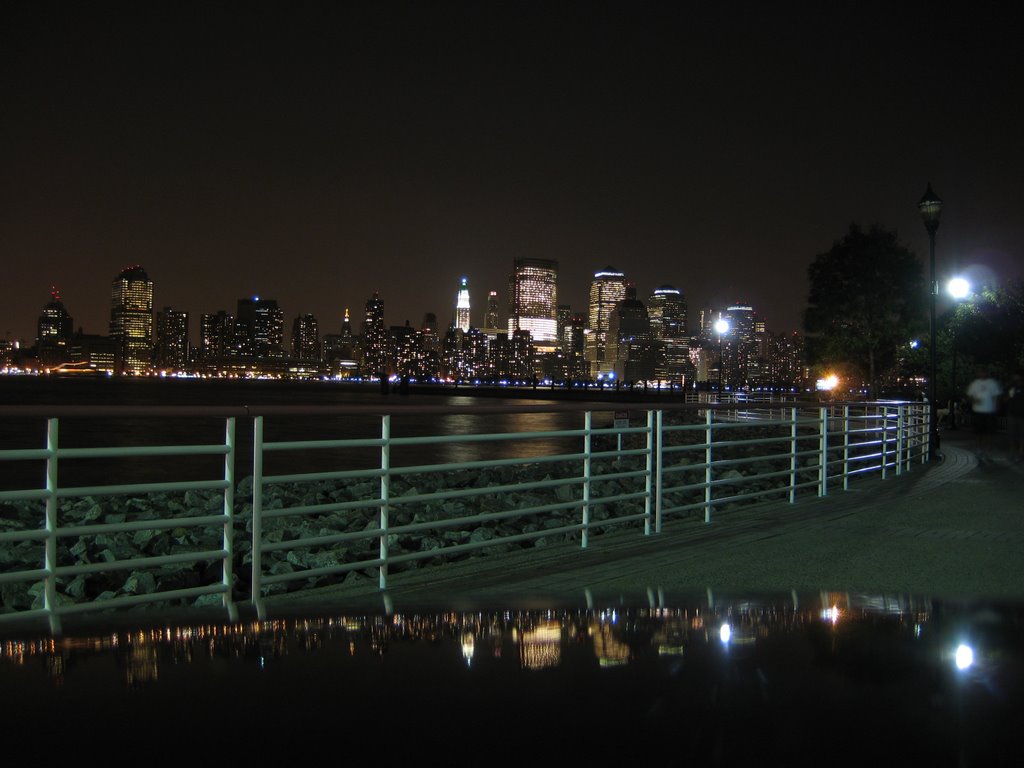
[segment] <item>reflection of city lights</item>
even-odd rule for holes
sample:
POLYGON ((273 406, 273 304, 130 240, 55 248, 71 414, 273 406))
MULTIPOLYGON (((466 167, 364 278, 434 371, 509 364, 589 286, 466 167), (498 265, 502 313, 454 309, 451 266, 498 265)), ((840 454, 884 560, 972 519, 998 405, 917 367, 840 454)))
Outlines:
POLYGON ((965 644, 960 644, 957 648, 955 654, 955 662, 957 669, 962 671, 967 669, 973 665, 974 661, 974 653, 972 648, 965 644))
POLYGON ((474 653, 475 641, 473 634, 469 632, 464 632, 462 639, 462 651, 463 657, 466 662, 467 666, 471 666, 474 653))
POLYGON ((822 620, 835 624, 840 620, 841 613, 837 606, 835 604, 830 608, 822 609, 821 616, 822 620))
POLYGON ((719 633, 719 637, 722 644, 728 644, 730 641, 732 632, 729 623, 723 623, 720 629, 719 633))

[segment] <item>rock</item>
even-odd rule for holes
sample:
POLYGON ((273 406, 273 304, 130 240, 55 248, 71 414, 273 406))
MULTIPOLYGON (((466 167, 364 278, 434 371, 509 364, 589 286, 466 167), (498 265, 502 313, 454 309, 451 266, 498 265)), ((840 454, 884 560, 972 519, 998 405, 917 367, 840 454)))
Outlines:
POLYGON ((156 591, 156 580, 152 573, 145 571, 132 572, 120 590, 128 594, 151 594, 156 591))
POLYGON ((495 535, 493 528, 483 527, 479 527, 472 532, 469 537, 470 543, 477 543, 494 539, 495 535))

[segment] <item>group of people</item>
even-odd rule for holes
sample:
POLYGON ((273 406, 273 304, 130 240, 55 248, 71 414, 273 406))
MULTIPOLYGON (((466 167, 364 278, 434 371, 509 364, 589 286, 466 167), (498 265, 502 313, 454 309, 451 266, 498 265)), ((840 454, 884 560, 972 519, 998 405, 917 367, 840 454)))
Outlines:
POLYGON ((979 439, 979 451, 983 456, 992 446, 1001 411, 1005 408, 1007 419, 1010 452, 1015 460, 1024 460, 1024 371, 1019 370, 1014 373, 1010 384, 1005 391, 999 380, 994 377, 989 369, 979 367, 976 377, 967 387, 966 394, 972 422, 979 439))

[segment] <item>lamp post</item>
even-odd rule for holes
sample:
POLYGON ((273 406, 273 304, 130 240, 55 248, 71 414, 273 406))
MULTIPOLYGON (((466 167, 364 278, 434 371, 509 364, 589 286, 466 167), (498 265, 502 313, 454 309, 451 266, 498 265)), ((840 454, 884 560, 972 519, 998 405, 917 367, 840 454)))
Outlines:
POLYGON ((935 193, 929 181, 926 191, 918 205, 924 225, 929 235, 930 315, 930 351, 929 395, 930 407, 929 456, 932 460, 940 458, 936 414, 936 375, 937 371, 936 354, 936 301, 938 291, 935 266, 935 234, 939 224, 939 218, 943 202, 935 193))
POLYGON ((714 324, 714 328, 719 337, 719 380, 718 384, 719 394, 719 399, 721 402, 723 389, 724 351, 723 339, 724 335, 728 333, 730 325, 728 320, 720 317, 714 324))

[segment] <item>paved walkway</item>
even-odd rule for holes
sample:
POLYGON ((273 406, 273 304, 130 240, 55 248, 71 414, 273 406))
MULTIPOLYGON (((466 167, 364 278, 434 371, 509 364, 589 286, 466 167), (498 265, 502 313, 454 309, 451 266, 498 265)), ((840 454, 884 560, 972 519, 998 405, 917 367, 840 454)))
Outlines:
MULTIPOLYGON (((970 433, 943 433, 943 461, 883 480, 871 477, 854 483, 849 491, 836 490, 827 497, 802 499, 795 504, 773 502, 720 513, 710 525, 694 519, 666 521, 661 535, 644 537, 633 530, 594 536, 587 551, 567 544, 481 558, 392 575, 385 604, 393 609, 550 607, 616 600, 668 599, 706 593, 750 594, 833 591, 878 595, 898 594, 949 599, 967 598, 1024 599, 1024 466, 997 452, 984 459, 976 455, 970 433)), ((370 579, 321 590, 302 598, 344 606, 381 607, 384 599, 370 579)))

